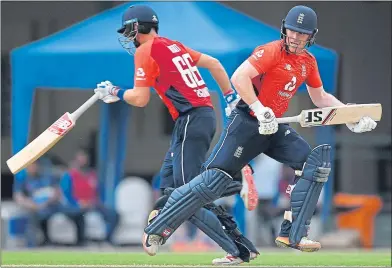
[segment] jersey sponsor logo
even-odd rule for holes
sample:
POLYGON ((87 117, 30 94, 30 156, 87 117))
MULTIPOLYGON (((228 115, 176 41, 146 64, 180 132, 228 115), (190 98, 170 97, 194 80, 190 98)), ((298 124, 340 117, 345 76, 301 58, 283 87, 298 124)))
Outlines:
POLYGON ((289 64, 285 64, 285 68, 283 69, 290 71, 291 71, 291 65, 289 64))
MULTIPOLYGON (((297 84, 297 80, 296 76, 293 76, 290 82, 288 82, 285 86, 283 90, 278 91, 278 95, 284 98, 289 99, 294 95, 293 89, 294 90, 296 88, 297 84)), ((291 65, 290 68, 291 70, 291 65)))
POLYGON ((288 99, 292 97, 294 95, 288 92, 283 91, 279 91, 278 93, 280 96, 288 99))
POLYGON ((263 56, 264 50, 263 48, 262 50, 256 51, 252 56, 257 60, 263 56))
POLYGON ((290 82, 287 83, 284 88, 285 91, 293 91, 296 87, 297 78, 294 76, 293 76, 290 82))
POLYGON ((136 72, 136 80, 145 80, 145 73, 143 68, 138 68, 136 72))
POLYGON ((169 50, 173 53, 177 53, 181 51, 181 50, 176 44, 172 44, 172 45, 167 46, 169 50))

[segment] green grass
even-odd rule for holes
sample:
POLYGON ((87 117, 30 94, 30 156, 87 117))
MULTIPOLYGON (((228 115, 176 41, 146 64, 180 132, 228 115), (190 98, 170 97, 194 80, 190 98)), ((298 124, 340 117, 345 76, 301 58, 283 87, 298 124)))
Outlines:
MULTIPOLYGON (((88 265, 210 265, 213 258, 222 257, 222 253, 201 253, 189 254, 167 253, 161 253, 156 256, 151 257, 143 253, 109 252, 91 252, 85 251, 81 252, 73 251, 66 252, 46 251, 25 251, 21 252, 2 252, 2 264, 7 265, 88 265)), ((391 266, 391 253, 387 252, 373 252, 369 251, 351 252, 325 252, 305 253, 290 251, 282 251, 280 252, 271 252, 263 253, 255 260, 250 263, 250 265, 275 266, 373 266, 391 266)))

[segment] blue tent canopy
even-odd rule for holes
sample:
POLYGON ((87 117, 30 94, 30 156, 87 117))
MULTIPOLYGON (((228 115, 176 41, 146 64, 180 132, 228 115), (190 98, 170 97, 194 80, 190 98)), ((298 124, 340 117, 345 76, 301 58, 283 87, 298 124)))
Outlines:
MULTIPOLYGON (((12 68, 12 145, 14 154, 24 147, 28 141, 29 125, 35 88, 92 90, 99 81, 108 80, 122 87, 129 88, 133 87, 133 59, 118 43, 116 30, 120 27, 122 14, 130 4, 127 3, 92 17, 48 37, 18 48, 11 52, 12 68)), ((248 57, 256 46, 279 38, 279 31, 258 21, 221 4, 213 2, 147 2, 158 13, 160 21, 160 34, 169 38, 178 40, 188 46, 219 59, 231 75, 241 62, 248 57)), ((101 167, 100 176, 120 178, 122 173, 124 138, 124 130, 128 106, 121 104, 103 106, 101 121, 101 138, 106 140, 101 142, 101 167), (117 113, 115 122, 107 119, 117 113), (119 140, 113 143, 108 137, 115 138, 119 140)), ((333 93, 336 88, 338 56, 334 51, 316 45, 310 49, 317 59, 325 88, 333 93)), ((206 82, 212 90, 217 88, 215 81, 203 70, 206 82)), ((332 136, 330 131, 319 132, 324 141, 331 141, 332 136)), ((131 2, 135 4, 143 2, 131 2)))

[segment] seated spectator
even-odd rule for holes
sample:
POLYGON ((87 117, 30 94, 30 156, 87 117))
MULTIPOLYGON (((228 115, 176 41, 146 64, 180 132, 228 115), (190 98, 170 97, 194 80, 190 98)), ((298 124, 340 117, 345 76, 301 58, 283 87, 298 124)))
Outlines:
POLYGON ((28 246, 33 247, 39 245, 51 244, 51 241, 48 235, 47 224, 50 217, 57 212, 62 212, 78 225, 83 219, 82 215, 76 210, 68 209, 61 204, 62 195, 59 186, 59 180, 53 177, 49 172, 45 172, 37 162, 33 163, 24 170, 23 176, 15 180, 13 188, 15 202, 29 211, 28 219, 29 217, 26 233, 28 246), (44 237, 43 243, 37 243, 36 231, 37 227, 41 227, 44 237))
POLYGON ((106 235, 105 240, 113 245, 113 235, 118 223, 119 219, 117 212, 113 209, 105 206, 99 199, 97 175, 93 169, 89 168, 89 162, 87 153, 83 150, 79 150, 76 155, 75 159, 72 163, 68 172, 65 173, 61 180, 61 186, 66 199, 69 205, 74 208, 78 209, 81 213, 85 213, 89 211, 96 211, 101 214, 106 224, 106 235))

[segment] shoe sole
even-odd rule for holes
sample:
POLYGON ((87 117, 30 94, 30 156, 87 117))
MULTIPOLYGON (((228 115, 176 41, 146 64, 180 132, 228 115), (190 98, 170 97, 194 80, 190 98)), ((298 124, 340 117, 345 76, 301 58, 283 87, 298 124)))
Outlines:
POLYGON ((275 243, 278 247, 283 248, 291 248, 299 250, 303 252, 315 252, 319 250, 320 250, 321 247, 306 247, 297 245, 295 246, 289 245, 279 240, 275 240, 275 243))
POLYGON ((243 175, 246 181, 248 187, 248 191, 241 194, 242 199, 244 200, 245 206, 248 210, 248 211, 252 211, 253 210, 257 207, 258 203, 258 193, 254 182, 254 178, 249 167, 244 167, 243 170, 243 175))
POLYGON ((151 251, 150 250, 150 249, 145 246, 147 239, 147 234, 145 233, 143 233, 143 238, 142 243, 144 251, 150 256, 155 256, 157 252, 157 250, 151 251))
MULTIPOLYGON (((146 253, 151 256, 155 256, 157 252, 157 250, 153 251, 149 251, 151 250, 144 245, 147 243, 147 234, 145 233, 143 233, 142 242, 143 248, 146 253)), ((154 218, 158 215, 159 211, 158 210, 154 210, 152 211, 151 211, 148 217, 147 226, 149 225, 154 218)))
POLYGON ((214 263, 214 261, 211 263, 216 266, 224 266, 239 265, 245 262, 242 261, 240 262, 220 262, 214 263))
MULTIPOLYGON (((245 262, 241 260, 242 261, 234 263, 232 262, 220 262, 214 263, 215 260, 213 260, 212 263, 213 265, 220 266, 227 265, 225 266, 235 265, 239 265, 243 263, 245 262)), ((255 255, 252 256, 251 254, 250 261, 251 261, 255 259, 256 259, 259 254, 255 253, 250 253, 255 255)))

